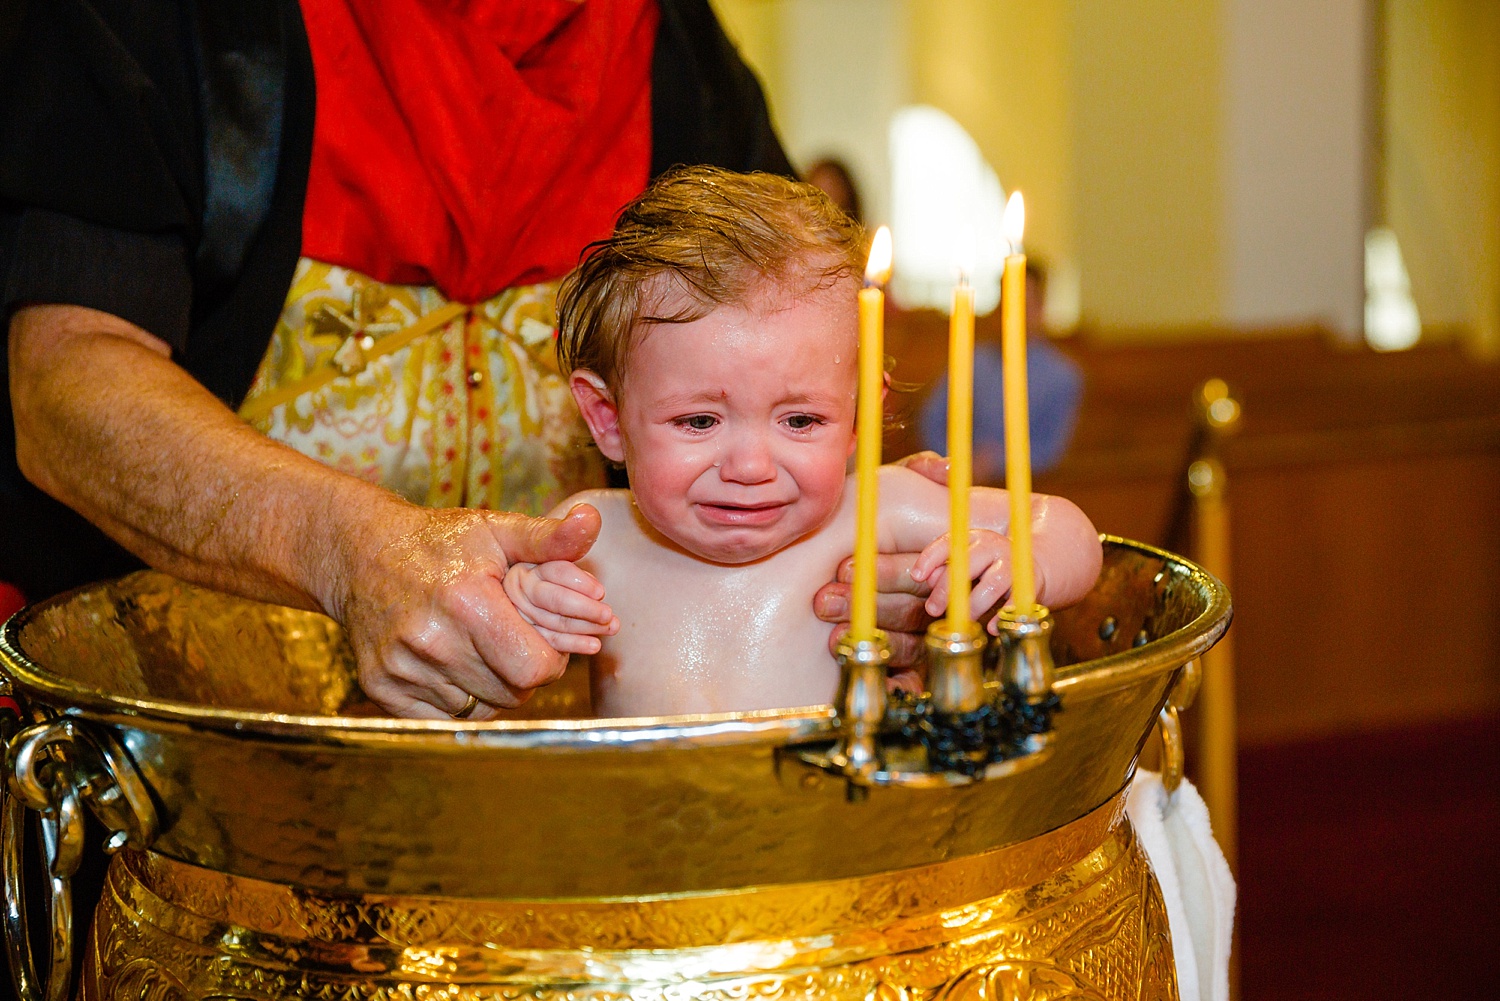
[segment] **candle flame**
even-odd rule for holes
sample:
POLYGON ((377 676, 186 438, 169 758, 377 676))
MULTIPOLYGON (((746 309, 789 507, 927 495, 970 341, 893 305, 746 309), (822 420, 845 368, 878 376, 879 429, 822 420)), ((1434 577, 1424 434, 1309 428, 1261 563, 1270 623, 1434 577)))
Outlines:
POLYGON ((887 226, 882 225, 878 228, 872 242, 865 273, 865 281, 867 285, 883 285, 889 280, 892 268, 893 248, 891 233, 887 226))
POLYGON ((1009 196, 1004 213, 1002 225, 1005 237, 1011 248, 1011 254, 1021 253, 1025 218, 1024 200, 1020 191, 1016 190, 1009 196))

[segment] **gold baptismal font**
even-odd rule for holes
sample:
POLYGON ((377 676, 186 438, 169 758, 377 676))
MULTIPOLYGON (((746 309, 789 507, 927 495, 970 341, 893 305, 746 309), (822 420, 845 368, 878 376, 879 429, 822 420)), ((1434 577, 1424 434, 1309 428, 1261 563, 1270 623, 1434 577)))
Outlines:
POLYGON ((1194 661, 1228 626, 1229 596, 1212 576, 1173 554, 1106 537, 1104 573, 1080 605, 1002 626, 1003 643, 937 635, 929 693, 887 699, 879 649, 845 649, 845 681, 835 707, 668 718, 591 720, 575 678, 538 694, 526 717, 486 723, 372 717, 355 681, 353 656, 338 625, 319 615, 227 597, 149 571, 75 591, 22 611, 0 633, 0 718, 8 786, 3 812, 7 939, 23 998, 65 998, 75 939, 69 896, 88 810, 111 832, 109 879, 83 948, 83 999, 763 998, 1143 999, 1177 997, 1170 938, 1160 891, 1124 812, 1124 797, 1144 740, 1184 699, 1194 661), (30 816, 39 818, 42 886, 26 886, 20 862, 30 816), (51 963, 32 958, 28 941, 50 942, 51 963))

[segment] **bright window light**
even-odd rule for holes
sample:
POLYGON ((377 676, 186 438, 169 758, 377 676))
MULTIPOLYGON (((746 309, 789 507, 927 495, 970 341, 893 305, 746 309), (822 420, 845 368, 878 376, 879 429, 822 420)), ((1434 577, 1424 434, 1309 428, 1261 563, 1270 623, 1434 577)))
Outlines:
POLYGON ((1006 251, 1001 226, 1005 198, 995 171, 985 160, 973 138, 950 115, 930 106, 910 106, 896 111, 889 128, 892 175, 892 224, 896 267, 888 290, 897 304, 906 309, 926 307, 950 311, 953 287, 960 270, 967 274, 975 292, 976 313, 989 313, 999 304, 1001 275, 1006 251))
POLYGON ((1395 233, 1385 226, 1368 231, 1365 241, 1365 338, 1372 348, 1381 351, 1403 350, 1414 346, 1420 338, 1421 328, 1420 319, 1410 291, 1410 282, 1395 233))

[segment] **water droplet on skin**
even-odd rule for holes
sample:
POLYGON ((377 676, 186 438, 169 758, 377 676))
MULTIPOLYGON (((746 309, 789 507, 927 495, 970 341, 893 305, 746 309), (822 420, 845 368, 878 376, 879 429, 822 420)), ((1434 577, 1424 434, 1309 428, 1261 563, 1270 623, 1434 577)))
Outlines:
POLYGON ((834 360, 834 364, 841 364, 841 355, 835 355, 834 360))

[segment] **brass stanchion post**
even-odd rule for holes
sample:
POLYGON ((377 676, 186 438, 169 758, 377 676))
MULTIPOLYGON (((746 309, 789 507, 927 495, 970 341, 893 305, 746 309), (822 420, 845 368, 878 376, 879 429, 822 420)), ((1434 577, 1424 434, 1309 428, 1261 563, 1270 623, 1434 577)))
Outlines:
MULTIPOLYGON (((1201 790, 1208 808, 1214 831, 1232 870, 1237 870, 1237 737, 1234 666, 1232 644, 1227 636, 1202 656, 1203 678, 1198 700, 1201 721, 1200 764, 1201 790)), ((1188 476, 1195 499, 1195 556, 1204 567, 1227 583, 1229 572, 1229 520, 1224 494, 1225 473, 1221 462, 1216 458, 1194 461, 1188 476)))

